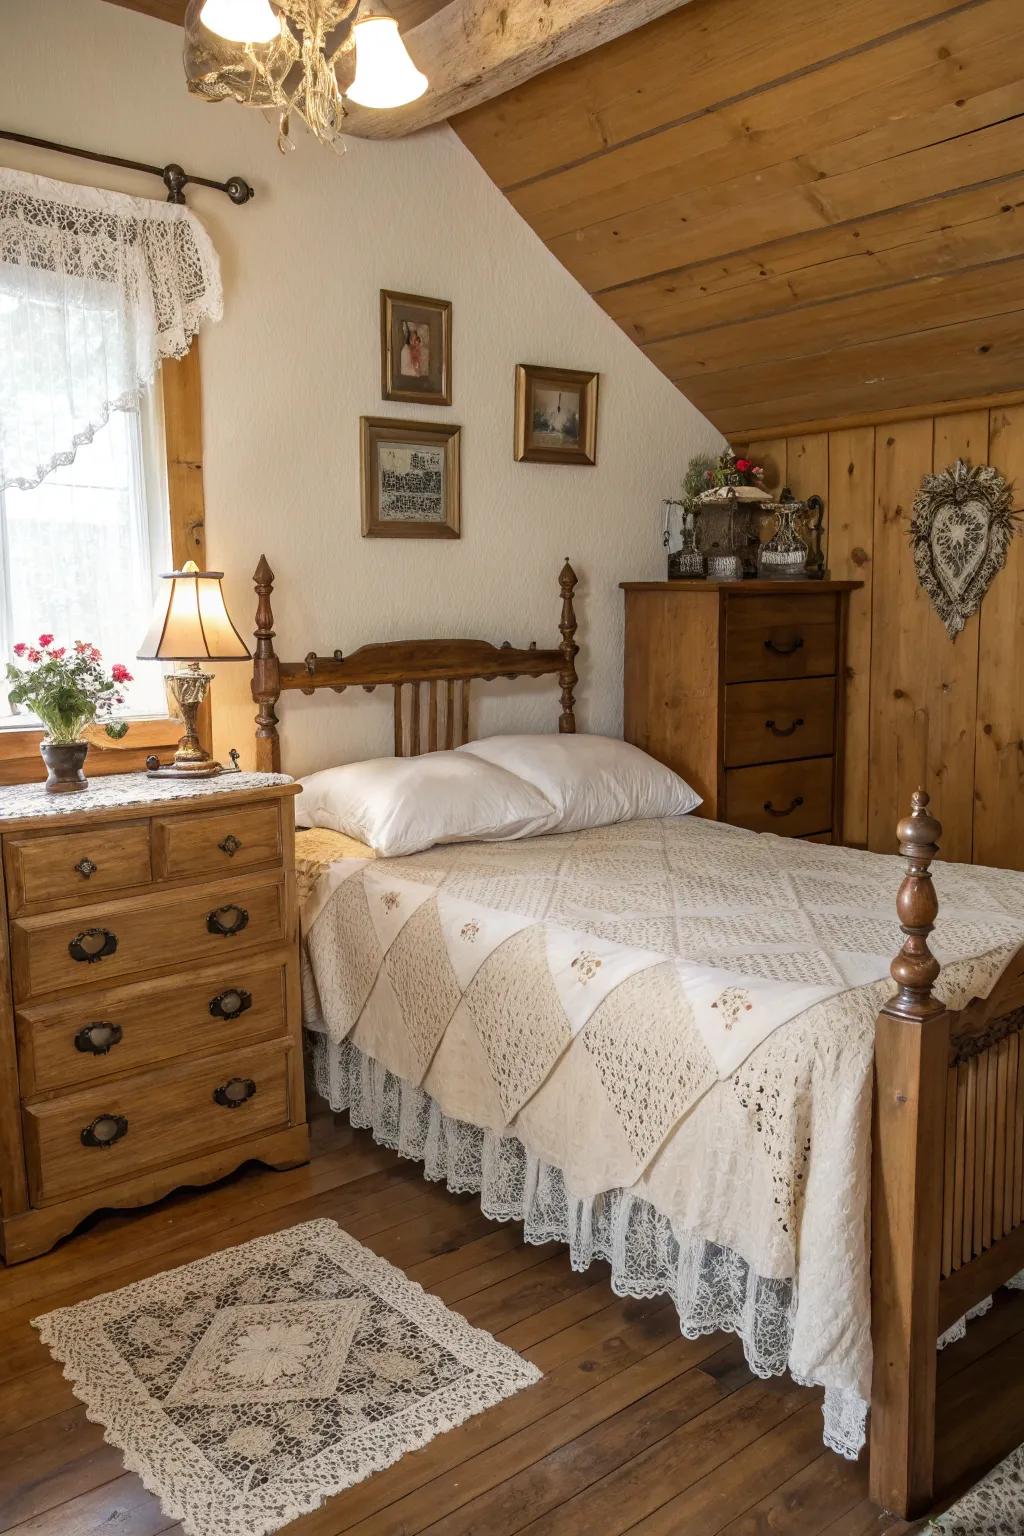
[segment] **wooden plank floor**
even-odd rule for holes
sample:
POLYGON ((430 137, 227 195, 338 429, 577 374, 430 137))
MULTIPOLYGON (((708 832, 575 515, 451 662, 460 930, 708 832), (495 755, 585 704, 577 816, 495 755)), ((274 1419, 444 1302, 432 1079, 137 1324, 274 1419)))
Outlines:
MULTIPOLYGON (((314 1125, 315 1156, 310 1166, 280 1174, 252 1168, 206 1191, 182 1192, 143 1212, 104 1215, 46 1257, 0 1273, 0 1531, 27 1536, 183 1536, 80 1407, 29 1323, 31 1315, 112 1289, 231 1244, 317 1216, 331 1217, 466 1316, 524 1354, 544 1372, 543 1380, 287 1527, 291 1536, 626 1536, 906 1536, 914 1527, 880 1514, 866 1499, 866 1470, 822 1450, 820 1393, 751 1376, 736 1340, 722 1334, 693 1342, 681 1338, 671 1304, 615 1298, 603 1264, 576 1275, 559 1246, 525 1247, 516 1226, 488 1223, 473 1200, 423 1182, 419 1169, 324 1115, 314 1125)), ((1024 1438, 1024 1294, 1006 1298, 939 1360, 947 1407, 940 1463, 959 1486, 970 1480, 979 1445, 1000 1456, 1024 1438), (977 1384, 1004 1385, 1009 1396, 997 1407, 989 1390, 979 1413, 967 1405, 977 1384)))

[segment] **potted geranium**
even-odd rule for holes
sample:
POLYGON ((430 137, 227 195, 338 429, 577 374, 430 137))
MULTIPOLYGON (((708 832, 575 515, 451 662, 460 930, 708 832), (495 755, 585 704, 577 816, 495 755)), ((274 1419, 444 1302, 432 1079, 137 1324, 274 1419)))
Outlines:
POLYGON ((42 633, 35 646, 21 642, 12 647, 19 664, 7 663, 8 696, 12 704, 26 706, 39 718, 47 734, 39 748, 48 772, 45 788, 50 792, 66 792, 85 788, 88 784, 83 769, 89 743, 81 738, 87 725, 104 718, 106 734, 115 740, 126 735, 127 723, 110 718, 114 709, 125 702, 123 687, 133 679, 125 665, 117 663, 107 670, 102 664, 101 652, 89 642, 77 640, 71 649, 55 646, 53 634, 42 633))

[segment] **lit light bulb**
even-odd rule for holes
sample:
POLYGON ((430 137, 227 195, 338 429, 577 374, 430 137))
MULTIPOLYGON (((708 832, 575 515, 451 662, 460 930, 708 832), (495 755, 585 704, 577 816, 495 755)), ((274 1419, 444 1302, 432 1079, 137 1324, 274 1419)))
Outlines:
POLYGON ((273 41, 281 34, 279 20, 271 8, 268 0, 205 0, 199 15, 200 22, 211 31, 232 42, 261 44, 273 41))
POLYGON ((365 107, 383 109, 398 107, 417 99, 427 90, 428 78, 416 68, 400 36, 396 20, 390 17, 367 16, 354 24, 356 63, 355 76, 346 94, 349 99, 365 107))

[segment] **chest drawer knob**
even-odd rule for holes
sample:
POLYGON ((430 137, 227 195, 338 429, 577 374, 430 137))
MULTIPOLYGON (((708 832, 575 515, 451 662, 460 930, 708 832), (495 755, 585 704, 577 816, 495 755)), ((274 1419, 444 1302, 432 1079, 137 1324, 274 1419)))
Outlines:
POLYGON ((80 1139, 84 1147, 107 1148, 124 1137, 128 1130, 128 1122, 125 1116, 117 1114, 104 1114, 97 1117, 87 1126, 82 1129, 80 1139))
POLYGON ((763 808, 766 813, 775 817, 784 817, 789 815, 803 805, 804 801, 803 796, 795 796, 791 801, 788 807, 782 809, 774 807, 771 800, 764 802, 763 808))
POLYGON ((123 1033, 121 1025, 112 1022, 98 1021, 89 1024, 78 1031, 74 1038, 75 1047, 79 1052, 97 1055, 105 1055, 123 1039, 123 1033))
POLYGON ((252 1006, 252 995, 242 988, 231 988, 220 993, 209 1002, 209 1010, 212 1016, 226 1020, 232 1020, 238 1017, 252 1006))
POLYGON ((765 650, 777 656, 784 657, 791 656, 803 648, 804 642, 802 636, 796 636, 790 643, 780 644, 771 638, 764 640, 764 646, 765 650))
POLYGON ((228 856, 231 857, 243 846, 241 840, 233 834, 229 833, 217 844, 218 848, 228 856))
POLYGON ((256 1083, 251 1079, 235 1077, 213 1090, 213 1099, 217 1104, 230 1109, 239 1107, 252 1097, 256 1091, 256 1083))
POLYGON ((779 727, 774 720, 769 719, 765 721, 765 728, 774 735, 778 737, 788 737, 793 735, 805 723, 802 717, 797 717, 792 721, 788 727, 779 727))
POLYGON ((116 953, 118 943, 116 934, 104 928, 89 928, 79 933, 69 942, 68 949, 71 958, 77 962, 93 964, 116 953))
POLYGON ((98 869, 98 865, 88 857, 84 857, 73 866, 75 871, 81 875, 83 879, 89 879, 98 869))
POLYGON ((210 912, 207 917, 207 930, 212 934, 227 936, 239 933, 247 926, 249 919, 248 911, 236 904, 228 904, 210 912))

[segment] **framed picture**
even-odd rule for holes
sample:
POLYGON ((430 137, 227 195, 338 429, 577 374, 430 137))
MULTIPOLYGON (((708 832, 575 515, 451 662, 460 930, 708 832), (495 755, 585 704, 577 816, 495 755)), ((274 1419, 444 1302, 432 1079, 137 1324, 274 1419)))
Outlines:
POLYGON ((451 325, 452 307, 451 302, 385 290, 381 290, 381 328, 382 396, 387 400, 450 406, 452 399, 451 325))
POLYGON ((514 456, 516 460, 554 464, 595 465, 596 454, 598 373, 519 364, 516 369, 515 426, 514 456))
POLYGON ((364 416, 361 420, 361 454, 362 534, 367 537, 458 538, 460 534, 460 426, 364 416))

